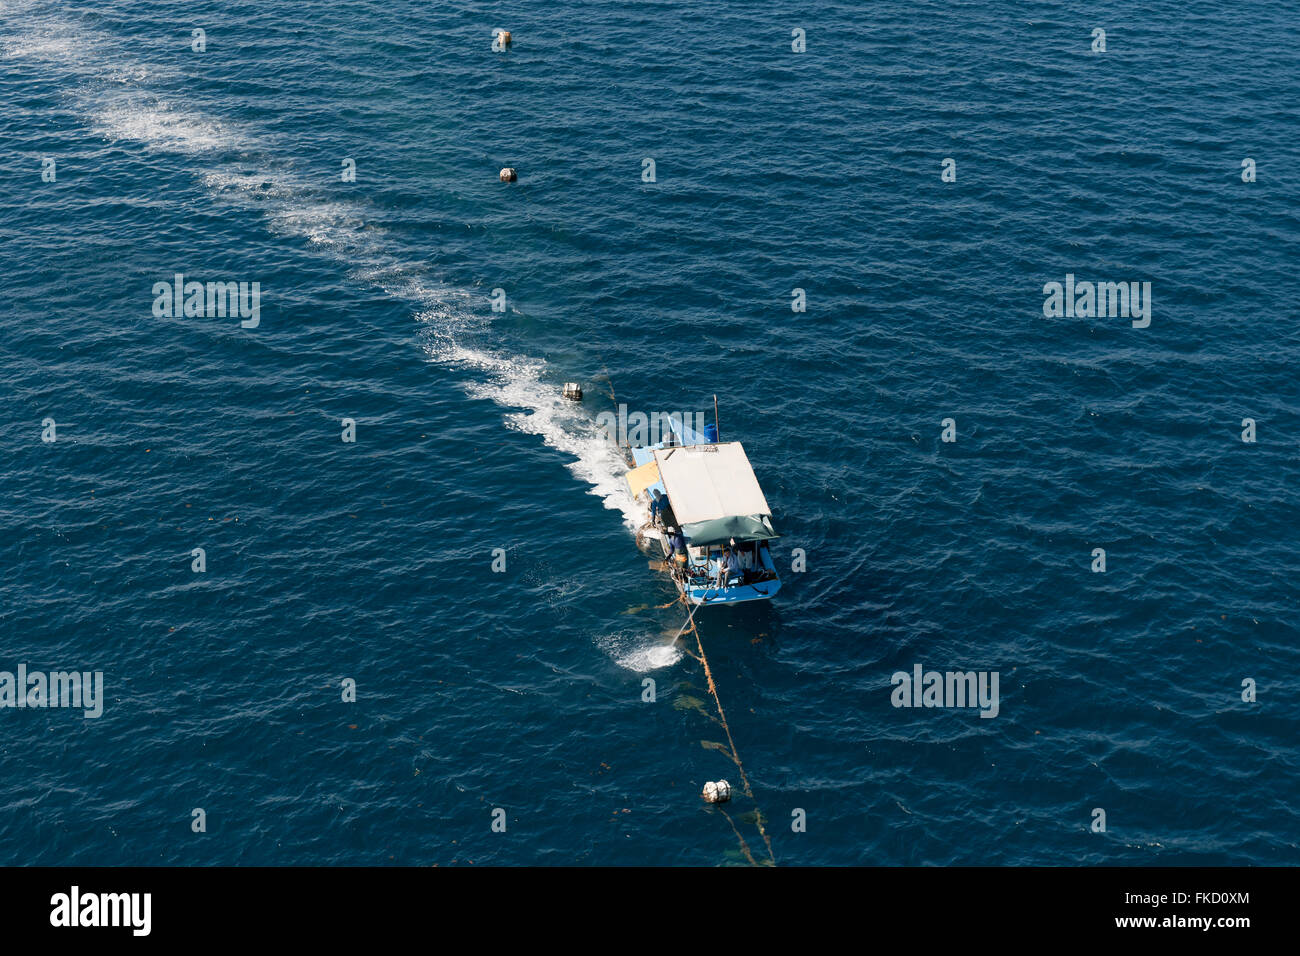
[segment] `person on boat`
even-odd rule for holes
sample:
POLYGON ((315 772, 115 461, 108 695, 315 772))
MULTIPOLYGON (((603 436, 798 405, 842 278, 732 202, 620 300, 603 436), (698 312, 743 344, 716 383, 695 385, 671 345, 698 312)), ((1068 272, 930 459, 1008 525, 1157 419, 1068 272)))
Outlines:
POLYGON ((742 573, 747 577, 755 567, 753 545, 749 545, 739 549, 739 563, 742 573))
POLYGON ((674 515, 669 500, 659 489, 655 489, 650 511, 652 523, 657 519, 664 529, 674 528, 676 524, 674 515))
POLYGON ((741 568, 738 555, 728 547, 723 550, 718 566, 717 587, 724 587, 728 579, 741 576, 741 568))
POLYGON ((680 531, 676 531, 667 537, 668 547, 668 553, 667 557, 671 560, 676 553, 680 553, 684 558, 686 554, 686 543, 684 538, 680 531))

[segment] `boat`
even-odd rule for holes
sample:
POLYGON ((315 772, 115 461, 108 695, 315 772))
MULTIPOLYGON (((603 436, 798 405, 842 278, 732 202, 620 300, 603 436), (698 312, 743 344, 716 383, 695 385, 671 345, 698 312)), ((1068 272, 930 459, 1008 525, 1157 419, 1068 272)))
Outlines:
POLYGON ((782 585, 768 543, 779 536, 773 528, 770 509, 741 442, 719 442, 716 422, 698 431, 675 417, 668 421, 670 434, 660 443, 629 448, 631 459, 626 477, 630 492, 645 512, 637 534, 638 545, 648 554, 661 556, 650 567, 667 572, 684 598, 694 605, 720 605, 772 599, 782 585))

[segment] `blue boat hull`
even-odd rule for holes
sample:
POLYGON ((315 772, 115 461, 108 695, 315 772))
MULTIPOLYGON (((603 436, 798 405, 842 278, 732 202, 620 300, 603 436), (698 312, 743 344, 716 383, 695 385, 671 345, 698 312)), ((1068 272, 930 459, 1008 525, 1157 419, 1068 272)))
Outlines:
POLYGON ((756 600, 768 600, 780 590, 781 582, 778 578, 753 584, 732 586, 721 590, 714 588, 697 588, 683 589, 683 592, 692 605, 715 605, 730 604, 756 600))

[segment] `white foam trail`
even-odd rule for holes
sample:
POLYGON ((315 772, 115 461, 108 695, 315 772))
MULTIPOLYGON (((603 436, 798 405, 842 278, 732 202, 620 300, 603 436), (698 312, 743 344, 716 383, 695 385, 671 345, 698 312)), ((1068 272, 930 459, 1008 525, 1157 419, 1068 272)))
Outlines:
POLYGON ((68 34, 51 34, 44 36, 13 36, 4 38, 3 58, 8 59, 32 58, 39 59, 73 59, 85 52, 76 37, 68 34))
POLYGON ((33 11, 30 3, 5 2, 0 8, 0 12, 6 16, 21 18, 22 28, 0 38, 0 58, 75 61, 95 52, 97 38, 69 22, 33 11))
POLYGON ((555 385, 544 381, 542 375, 545 365, 541 360, 501 356, 465 346, 452 337, 433 335, 428 345, 429 353, 435 360, 457 366, 474 368, 485 374, 486 380, 468 384, 467 391, 474 397, 487 398, 507 409, 524 409, 510 412, 504 417, 508 425, 525 433, 540 436, 545 444, 574 457, 568 466, 574 475, 591 486, 590 493, 599 496, 607 508, 620 512, 628 529, 634 532, 642 520, 641 508, 632 497, 624 478, 627 466, 618 449, 594 420, 573 403, 559 396, 555 385))
MULTIPOLYGON (((645 517, 623 481, 627 467, 618 449, 582 408, 561 398, 557 384, 545 381, 546 362, 528 357, 503 355, 464 344, 463 336, 484 326, 469 305, 481 297, 437 283, 418 263, 404 263, 384 244, 384 230, 369 223, 376 216, 360 199, 331 197, 318 183, 297 175, 290 163, 276 157, 276 139, 237 123, 225 122, 141 85, 148 79, 175 78, 175 72, 133 59, 110 34, 95 34, 26 3, 0 5, 0 14, 16 29, 0 41, 3 57, 52 63, 75 74, 82 83, 69 97, 96 134, 112 142, 133 142, 151 151, 177 153, 211 162, 199 175, 213 195, 261 215, 275 233, 302 239, 347 267, 350 276, 418 306, 429 360, 477 372, 483 377, 464 386, 471 397, 487 398, 504 409, 506 425, 540 437, 546 445, 572 458, 567 468, 612 510, 620 512, 629 531, 635 531, 645 517)), ((637 671, 669 666, 682 657, 672 645, 645 644, 629 635, 614 635, 597 641, 620 665, 637 671)))
POLYGON ((672 666, 682 659, 684 653, 676 644, 662 643, 628 649, 627 645, 635 643, 639 639, 621 635, 610 635, 598 642, 620 667, 640 673, 672 666))
POLYGON ((151 150, 192 154, 222 149, 240 148, 238 137, 224 124, 160 100, 152 101, 136 93, 113 97, 113 101, 97 106, 91 117, 93 131, 111 142, 125 140, 141 143, 151 150))

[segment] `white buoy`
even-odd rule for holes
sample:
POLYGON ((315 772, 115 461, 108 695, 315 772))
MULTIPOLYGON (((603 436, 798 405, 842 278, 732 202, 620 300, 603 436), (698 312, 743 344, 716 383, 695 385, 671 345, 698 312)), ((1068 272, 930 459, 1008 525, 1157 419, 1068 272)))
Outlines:
POLYGON ((493 29, 493 38, 492 49, 497 52, 501 52, 506 48, 510 46, 512 42, 512 36, 509 30, 493 29))
POLYGON ((729 801, 731 796, 731 788, 729 783, 725 780, 705 782, 702 795, 704 800, 709 803, 724 803, 729 801))
POLYGON ((506 167, 501 169, 500 174, 500 182, 515 182, 517 179, 517 174, 515 168, 511 167, 506 167))
POLYGON ((576 383, 564 383, 563 392, 563 398, 580 402, 583 398, 583 392, 580 386, 576 383))

